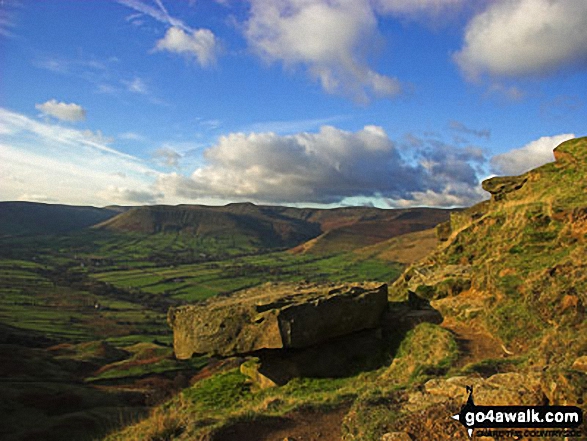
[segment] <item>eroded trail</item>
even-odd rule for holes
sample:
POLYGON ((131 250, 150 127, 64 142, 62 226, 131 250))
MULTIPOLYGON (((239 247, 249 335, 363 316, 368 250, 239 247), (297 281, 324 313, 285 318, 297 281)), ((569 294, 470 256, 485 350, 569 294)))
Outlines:
POLYGON ((508 355, 505 351, 501 342, 486 331, 480 327, 470 326, 449 318, 444 321, 441 326, 446 329, 452 332, 459 347, 460 355, 455 367, 461 367, 487 359, 498 359, 503 358, 508 355))
POLYGON ((293 441, 340 441, 342 421, 349 408, 345 406, 328 412, 307 410, 294 412, 283 417, 268 418, 264 421, 242 422, 228 428, 214 439, 225 441, 282 441, 286 440, 293 441))

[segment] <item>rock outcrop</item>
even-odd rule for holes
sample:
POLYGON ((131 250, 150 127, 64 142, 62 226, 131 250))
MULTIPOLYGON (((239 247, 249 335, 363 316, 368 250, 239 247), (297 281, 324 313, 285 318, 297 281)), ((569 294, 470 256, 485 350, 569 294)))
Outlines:
POLYGON ((499 201, 505 199, 507 194, 511 193, 522 188, 528 179, 528 175, 521 175, 519 176, 493 177, 482 182, 482 188, 492 194, 493 201, 499 201))
POLYGON ((199 304, 173 308, 169 311, 168 320, 174 331, 174 346, 176 357, 180 359, 190 358, 194 353, 227 356, 252 353, 264 349, 291 349, 311 347, 338 337, 378 327, 387 306, 387 285, 370 285, 351 287, 343 286, 324 288, 314 286, 281 288, 246 291, 227 298, 215 298, 199 304))

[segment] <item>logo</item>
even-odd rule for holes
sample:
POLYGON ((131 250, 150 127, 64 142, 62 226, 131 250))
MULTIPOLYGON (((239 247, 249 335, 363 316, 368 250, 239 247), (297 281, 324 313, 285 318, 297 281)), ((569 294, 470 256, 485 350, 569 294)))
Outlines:
POLYGON ((520 438, 524 436, 534 437, 539 436, 553 436, 568 437, 581 436, 579 431, 569 430, 579 427, 583 421, 583 413, 581 409, 575 406, 479 406, 474 403, 472 386, 465 386, 469 394, 467 401, 458 414, 451 417, 460 422, 466 429, 471 439, 474 429, 498 429, 499 433, 486 430, 481 435, 486 436, 520 438), (504 429, 541 429, 537 430, 516 431, 504 429))

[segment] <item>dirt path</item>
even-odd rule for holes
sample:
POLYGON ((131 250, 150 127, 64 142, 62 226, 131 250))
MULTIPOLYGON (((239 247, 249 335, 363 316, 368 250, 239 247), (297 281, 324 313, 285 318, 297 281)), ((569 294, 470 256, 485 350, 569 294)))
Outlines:
POLYGON ((217 435, 214 439, 226 441, 340 441, 342 421, 348 410, 347 406, 327 412, 313 411, 298 411, 281 418, 269 418, 263 421, 247 422, 238 423, 217 435))
POLYGON ((478 362, 487 359, 497 359, 505 357, 507 355, 502 346, 501 342, 486 331, 482 329, 465 325, 452 319, 447 319, 441 326, 454 333, 461 355, 457 363, 457 367, 462 367, 470 363, 478 362))

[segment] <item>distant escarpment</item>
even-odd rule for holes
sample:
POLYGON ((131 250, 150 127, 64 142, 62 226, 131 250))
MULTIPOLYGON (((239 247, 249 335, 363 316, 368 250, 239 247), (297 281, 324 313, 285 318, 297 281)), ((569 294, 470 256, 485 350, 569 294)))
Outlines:
POLYGON ((118 207, 106 208, 99 208, 87 206, 77 206, 24 202, 0 202, 0 237, 7 236, 16 236, 67 233, 80 230, 105 221, 117 215, 119 211, 118 207))
POLYGON ((136 207, 95 226, 94 228, 116 232, 149 234, 166 233, 176 233, 202 237, 228 238, 235 243, 246 242, 259 247, 294 247, 293 252, 309 252, 323 254, 349 251, 378 243, 403 234, 429 229, 448 219, 451 210, 426 208, 400 209, 395 210, 364 207, 350 207, 331 209, 318 209, 255 205, 251 203, 235 203, 222 206, 184 205, 174 206, 150 206, 136 207))

